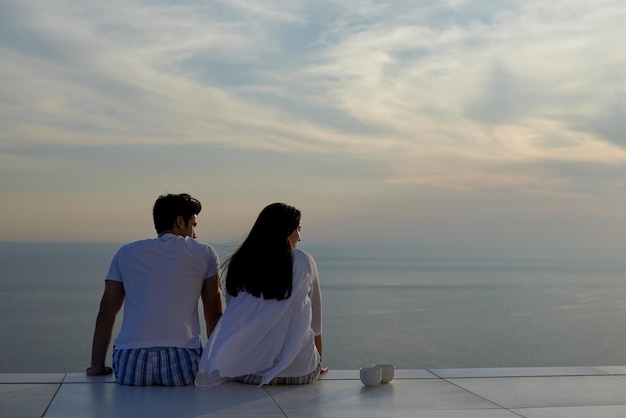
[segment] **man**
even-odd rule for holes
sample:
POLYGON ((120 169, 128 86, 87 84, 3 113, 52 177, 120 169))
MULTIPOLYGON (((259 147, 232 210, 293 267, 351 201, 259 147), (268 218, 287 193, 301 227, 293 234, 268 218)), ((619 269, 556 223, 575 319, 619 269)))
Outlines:
POLYGON ((202 297, 207 334, 210 335, 222 313, 222 306, 218 255, 211 247, 196 240, 194 230, 201 207, 200 202, 187 194, 161 195, 156 201, 153 210, 154 225, 159 237, 130 243, 119 249, 112 261, 105 280, 105 288, 96 322, 93 340, 91 367, 85 372, 92 376, 111 374, 114 370, 118 383, 128 385, 167 385, 172 386, 193 385, 202 348, 198 315, 198 299, 202 297), (113 355, 113 368, 105 366, 105 359, 111 339, 116 317, 125 301, 125 306, 122 327, 115 341, 113 355))

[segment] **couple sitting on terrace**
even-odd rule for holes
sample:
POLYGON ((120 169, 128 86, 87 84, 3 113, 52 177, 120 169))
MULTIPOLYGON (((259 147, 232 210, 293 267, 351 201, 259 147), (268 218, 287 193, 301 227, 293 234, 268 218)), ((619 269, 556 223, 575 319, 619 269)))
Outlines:
POLYGON ((310 255, 295 248, 300 238, 300 210, 281 203, 271 204, 262 210, 246 239, 225 264, 225 308, 223 314, 219 259, 213 248, 196 240, 194 230, 201 207, 200 201, 186 194, 169 195, 158 197, 153 209, 153 218, 158 237, 135 242, 122 246, 115 255, 108 272, 94 332, 91 365, 85 373, 94 376, 114 373, 118 383, 126 385, 213 386, 232 380, 258 385, 271 384, 308 384, 328 369, 321 366, 322 343, 321 296, 316 263, 310 255), (114 344, 112 368, 104 365, 116 318, 125 301, 124 318, 114 344), (197 304, 200 298, 203 303, 208 341, 203 350, 197 304))

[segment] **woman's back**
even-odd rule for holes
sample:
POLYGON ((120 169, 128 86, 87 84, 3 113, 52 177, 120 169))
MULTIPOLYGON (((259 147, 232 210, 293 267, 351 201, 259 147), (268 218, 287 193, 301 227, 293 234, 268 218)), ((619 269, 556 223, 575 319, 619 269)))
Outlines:
POLYGON ((316 369, 321 360, 314 343, 315 336, 321 334, 321 296, 317 268, 314 261, 310 255, 298 249, 293 249, 293 282, 292 292, 289 298, 280 300, 257 297, 247 292, 239 291, 236 296, 227 295, 227 308, 210 338, 200 364, 200 370, 195 384, 202 386, 220 384, 226 379, 249 375, 263 376, 259 384, 267 384, 275 377, 292 377, 306 375, 316 369))

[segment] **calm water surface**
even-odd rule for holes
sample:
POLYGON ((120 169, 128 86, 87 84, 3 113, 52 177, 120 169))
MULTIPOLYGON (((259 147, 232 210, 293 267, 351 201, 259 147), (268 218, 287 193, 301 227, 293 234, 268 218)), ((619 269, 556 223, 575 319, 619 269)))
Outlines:
MULTIPOLYGON (((324 330, 324 363, 335 369, 353 369, 375 362, 391 362, 402 368, 552 366, 626 365, 626 262, 620 251, 470 249, 466 248, 376 247, 302 244, 302 248, 312 254, 317 261, 322 283, 324 330)), ((0 243, 0 333, 3 337, 0 347, 0 372, 82 372, 89 364, 92 333, 108 265, 119 244, 11 243, 0 243)), ((233 247, 215 245, 223 260, 233 247)))

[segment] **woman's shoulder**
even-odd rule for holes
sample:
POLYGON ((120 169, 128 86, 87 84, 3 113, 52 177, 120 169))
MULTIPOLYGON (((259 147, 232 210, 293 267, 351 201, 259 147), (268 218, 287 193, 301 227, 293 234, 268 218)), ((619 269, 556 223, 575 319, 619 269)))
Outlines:
POLYGON ((311 267, 311 268, 315 268, 316 264, 314 259, 308 252, 295 248, 292 251, 294 259, 294 263, 298 264, 299 263, 305 264, 311 267))
POLYGON ((297 248, 293 248, 292 251, 294 258, 301 258, 312 259, 312 256, 307 252, 297 248))

